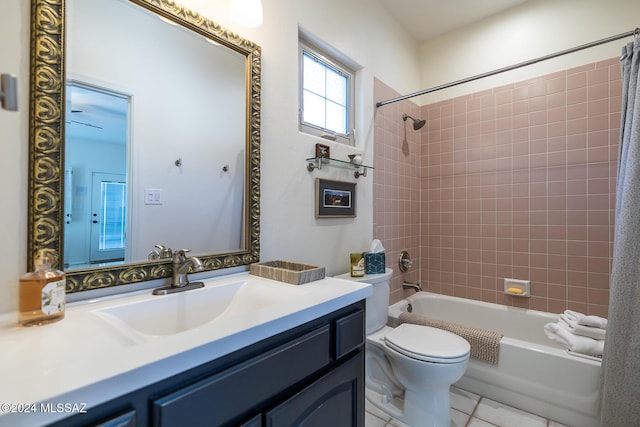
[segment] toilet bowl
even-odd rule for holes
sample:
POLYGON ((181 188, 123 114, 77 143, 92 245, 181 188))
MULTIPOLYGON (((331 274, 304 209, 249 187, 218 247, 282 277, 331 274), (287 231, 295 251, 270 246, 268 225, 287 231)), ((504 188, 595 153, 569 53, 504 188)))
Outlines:
POLYGON ((370 283, 373 287, 373 293, 366 301, 367 334, 365 358, 366 374, 366 397, 373 405, 393 417, 413 427, 450 427, 450 408, 449 393, 450 385, 459 380, 464 374, 469 359, 470 345, 466 340, 450 332, 431 327, 411 324, 402 324, 395 328, 386 326, 390 282, 393 270, 387 268, 385 273, 353 278, 348 274, 336 277, 370 283))

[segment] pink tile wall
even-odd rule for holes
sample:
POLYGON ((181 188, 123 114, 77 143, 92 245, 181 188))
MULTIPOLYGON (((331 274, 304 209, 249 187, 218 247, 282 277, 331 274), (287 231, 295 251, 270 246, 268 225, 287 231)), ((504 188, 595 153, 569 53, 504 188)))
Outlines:
MULTIPOLYGON (((420 132, 413 130, 412 123, 409 119, 405 125, 401 117, 404 112, 414 117, 419 117, 419 107, 411 101, 403 101, 376 109, 374 136, 374 164, 373 183, 374 187, 373 218, 373 237, 381 240, 386 250, 386 266, 394 269, 391 290, 391 301, 395 302, 403 298, 402 284, 404 280, 413 281, 419 280, 420 218, 420 132), (406 274, 399 271, 397 262, 401 250, 407 250, 415 262, 406 274)), ((376 79, 374 83, 374 94, 376 101, 388 99, 400 95, 376 79)))
MULTIPOLYGON (((387 250, 387 266, 394 268, 391 302, 403 298, 402 280, 420 280, 426 290, 468 298, 553 312, 569 309, 606 316, 613 235, 613 211, 615 203, 615 180, 620 120, 621 86, 618 58, 615 58, 421 107, 407 100, 377 108, 375 117, 374 200, 374 237, 381 239, 387 250), (532 297, 527 299, 502 294, 504 277, 531 280, 532 297), (415 263, 407 274, 397 272, 397 258, 402 248, 410 251, 415 263), (405 133, 402 112, 428 119, 427 125, 416 133, 408 122, 405 133)), ((373 96, 380 101, 399 94, 376 79, 373 96)))
POLYGON ((616 58, 421 107, 421 114, 429 119, 421 137, 421 277, 424 287, 430 291, 473 299, 552 312, 570 309, 606 316, 612 249, 616 167, 620 121, 621 87, 619 63, 616 58), (530 280, 532 298, 518 298, 502 294, 504 277, 530 280))

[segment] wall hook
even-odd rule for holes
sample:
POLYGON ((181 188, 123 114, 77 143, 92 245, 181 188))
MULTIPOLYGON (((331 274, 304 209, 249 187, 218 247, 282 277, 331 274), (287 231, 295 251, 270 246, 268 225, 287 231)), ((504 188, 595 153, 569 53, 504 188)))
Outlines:
POLYGON ((18 111, 17 92, 17 77, 7 74, 0 74, 0 106, 4 109, 11 111, 18 111))
POLYGON ((174 162, 177 167, 183 166, 182 165, 182 159, 181 157, 179 158, 174 162))

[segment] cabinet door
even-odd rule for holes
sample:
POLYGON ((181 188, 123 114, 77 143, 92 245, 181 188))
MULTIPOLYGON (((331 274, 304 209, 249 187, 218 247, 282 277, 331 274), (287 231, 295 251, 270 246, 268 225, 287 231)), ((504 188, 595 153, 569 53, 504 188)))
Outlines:
POLYGON ((303 390, 265 414, 265 427, 364 427, 364 392, 363 353, 361 352, 303 390))

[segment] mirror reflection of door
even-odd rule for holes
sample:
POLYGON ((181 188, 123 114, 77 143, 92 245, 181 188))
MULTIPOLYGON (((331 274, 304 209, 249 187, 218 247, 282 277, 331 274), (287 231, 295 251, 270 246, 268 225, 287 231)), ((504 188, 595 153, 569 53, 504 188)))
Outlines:
POLYGON ((117 174, 93 173, 93 180, 91 193, 92 205, 91 212, 90 263, 124 260, 125 253, 126 231, 126 182, 125 175, 117 174))
POLYGON ((64 259, 65 267, 80 268, 102 262, 124 260, 129 212, 127 207, 129 118, 130 97, 107 89, 71 80, 66 87, 65 168, 65 196, 64 259))

